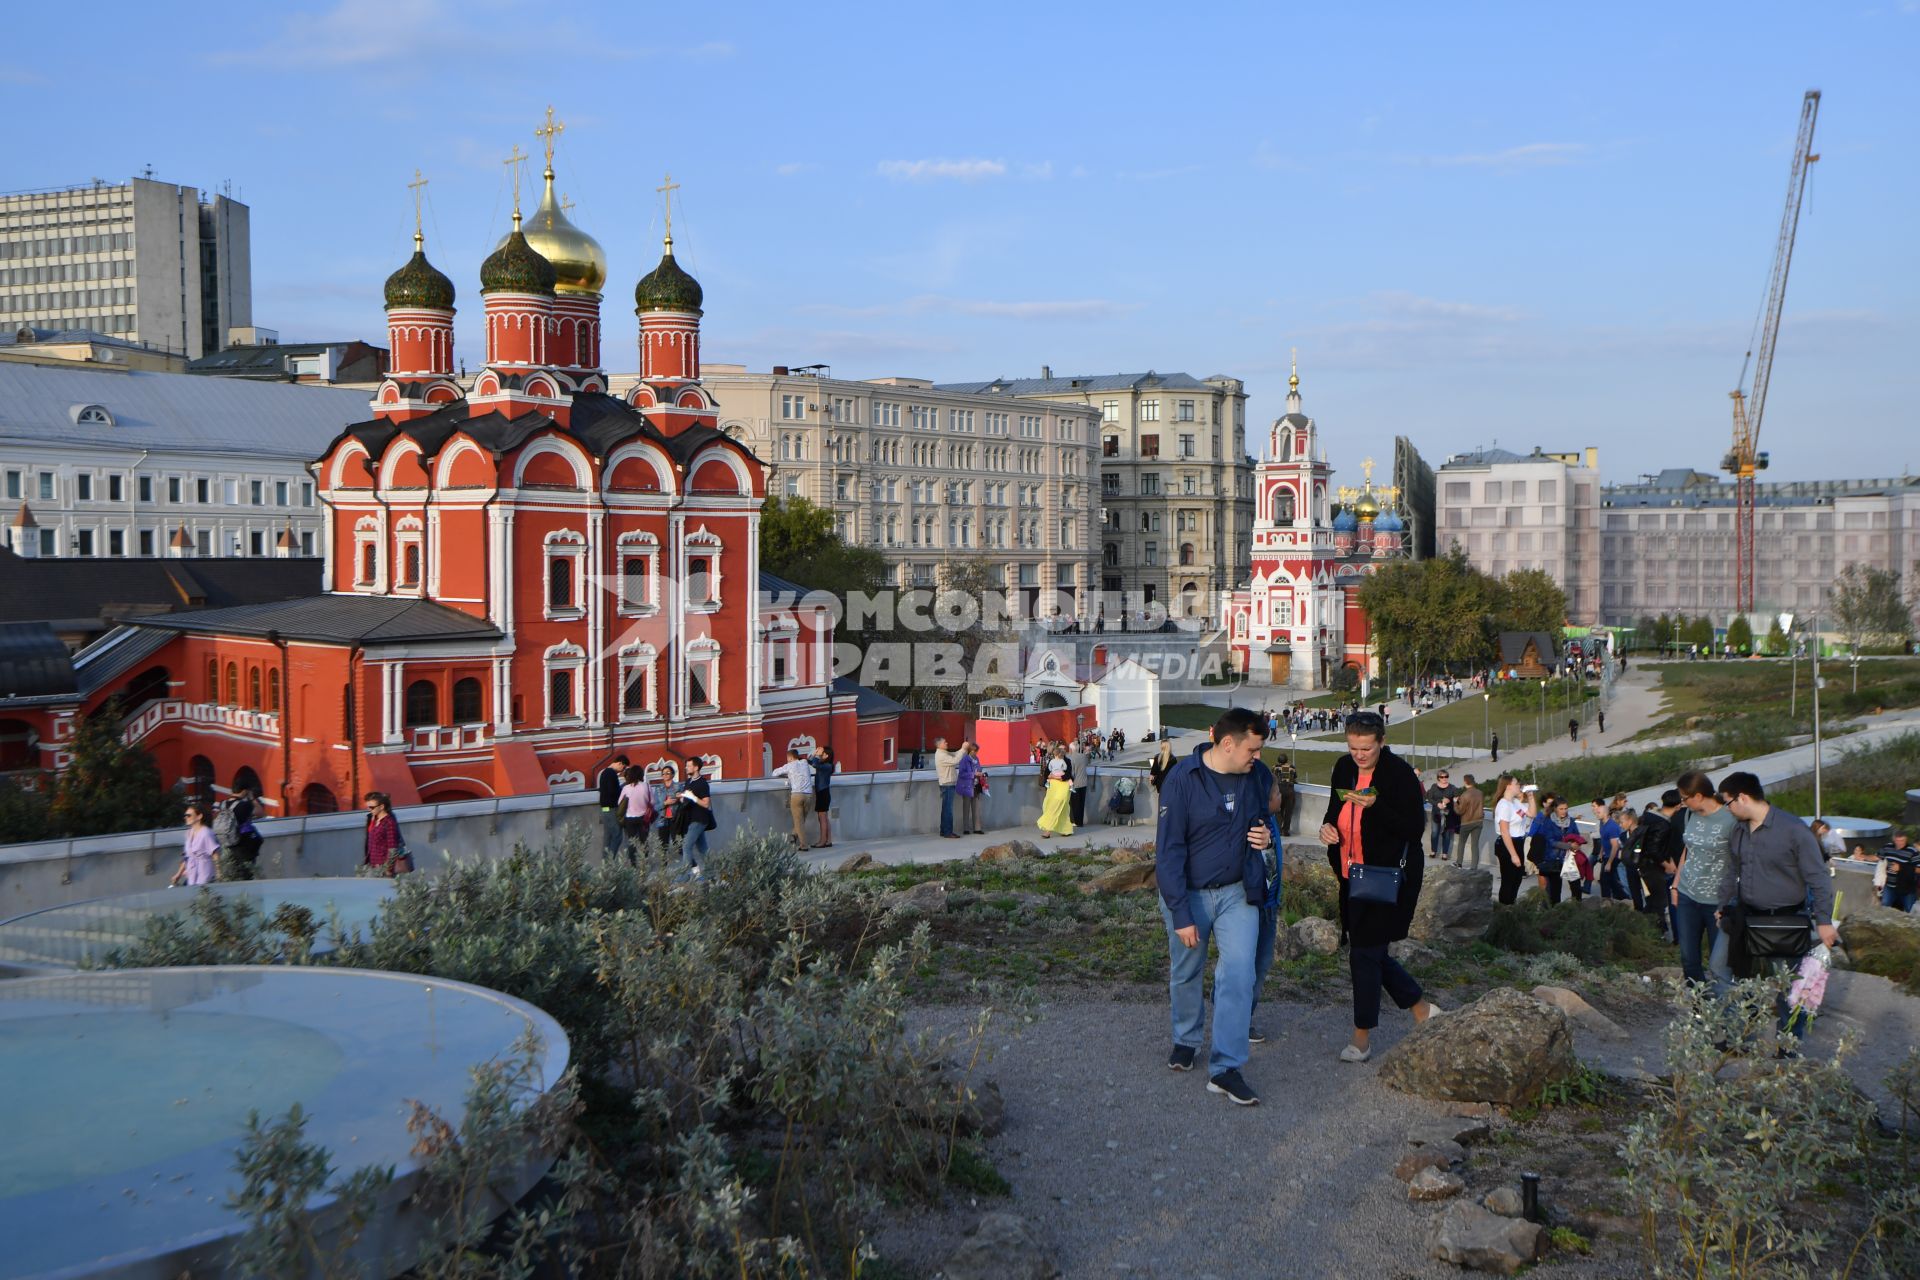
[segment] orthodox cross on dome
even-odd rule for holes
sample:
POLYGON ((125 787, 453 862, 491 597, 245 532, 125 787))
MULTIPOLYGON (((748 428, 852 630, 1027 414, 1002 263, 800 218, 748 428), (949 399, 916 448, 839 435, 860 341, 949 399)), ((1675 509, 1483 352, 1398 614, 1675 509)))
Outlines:
POLYGON ((511 172, 513 187, 513 221, 517 230, 522 218, 520 207, 520 181, 521 167, 529 157, 521 152, 516 144, 512 149, 509 156, 502 162, 511 172))
POLYGON ((575 205, 563 191, 560 207, 563 212, 571 210, 575 205))
POLYGON ((1376 464, 1374 459, 1368 457, 1362 462, 1363 476, 1367 487, 1371 487, 1371 480, 1372 472, 1376 464))
POLYGON ((670 246, 672 242, 671 229, 671 208, 672 192, 680 188, 680 184, 674 182, 669 172, 665 177, 662 185, 656 188, 657 192, 663 194, 665 205, 665 242, 670 246))
POLYGON ((1297 346, 1291 349, 1291 371, 1289 381, 1290 390, 1297 391, 1299 387, 1299 379, 1297 365, 1297 346))
POLYGON ((414 238, 417 250, 422 248, 424 239, 423 234, 422 211, 423 193, 430 181, 423 177, 420 169, 416 168, 413 181, 407 184, 412 193, 415 207, 416 223, 414 238))
POLYGON ((550 103, 545 111, 546 121, 545 125, 534 130, 534 136, 544 138, 545 176, 550 179, 553 175, 553 161, 556 136, 565 131, 565 123, 554 120, 555 112, 553 107, 550 103))

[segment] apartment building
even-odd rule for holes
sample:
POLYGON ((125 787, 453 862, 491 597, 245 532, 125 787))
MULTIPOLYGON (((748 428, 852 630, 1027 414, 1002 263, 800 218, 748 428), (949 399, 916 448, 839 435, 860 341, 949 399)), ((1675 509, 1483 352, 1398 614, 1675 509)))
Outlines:
POLYGON ((1099 588, 1106 597, 1120 593, 1130 611, 1155 603, 1180 616, 1218 617, 1220 601, 1251 574, 1254 464, 1245 447, 1245 384, 1227 375, 1198 379, 1183 373, 1147 373, 1056 377, 1046 367, 1039 378, 944 384, 937 389, 1010 406, 1071 406, 1094 413, 1098 428, 1099 588))
MULTIPOLYGON (((1735 610, 1734 485, 1725 478, 1681 467, 1601 489, 1601 615, 1608 624, 1623 625, 1667 613, 1706 614, 1722 626, 1735 610)), ((1755 606, 1761 616, 1784 610, 1808 615, 1844 566, 1855 562, 1911 576, 1920 553, 1920 477, 1766 483, 1756 486, 1755 606)))
POLYGON ((366 418, 369 396, 364 390, 250 382, 188 375, 0 362, 0 519, 8 546, 23 557, 314 556, 322 518, 308 464, 350 423, 366 418))
POLYGON ((1569 622, 1584 624, 1600 621, 1601 548, 1599 542, 1599 450, 1590 447, 1581 452, 1547 453, 1537 448, 1526 456, 1495 448, 1452 456, 1437 471, 1437 553, 1446 554, 1457 543, 1476 567, 1497 577, 1521 568, 1547 571, 1568 595, 1569 622))
POLYGON ((997 401, 916 378, 835 379, 823 371, 776 367, 763 374, 732 364, 702 364, 701 382, 719 404, 719 428, 747 443, 771 468, 770 493, 805 498, 831 511, 842 539, 881 550, 895 567, 900 585, 933 585, 950 561, 981 556, 1004 566, 1008 588, 1017 588, 1030 605, 1057 589, 1077 609, 1088 607, 1096 549, 1098 408, 1083 405, 997 401))
POLYGON ((251 326, 250 207, 226 196, 140 177, 114 186, 98 180, 88 185, 0 195, 0 327, 91 331, 196 357, 220 350, 228 330, 251 326))

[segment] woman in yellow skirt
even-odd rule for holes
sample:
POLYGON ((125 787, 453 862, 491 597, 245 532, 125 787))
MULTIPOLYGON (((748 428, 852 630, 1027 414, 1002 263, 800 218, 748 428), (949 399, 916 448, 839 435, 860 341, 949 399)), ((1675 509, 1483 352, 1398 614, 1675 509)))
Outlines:
POLYGON ((1042 814, 1037 824, 1045 839, 1057 835, 1073 835, 1074 828, 1070 818, 1071 784, 1068 778, 1068 764, 1064 746, 1056 744, 1046 762, 1046 782, 1042 814))

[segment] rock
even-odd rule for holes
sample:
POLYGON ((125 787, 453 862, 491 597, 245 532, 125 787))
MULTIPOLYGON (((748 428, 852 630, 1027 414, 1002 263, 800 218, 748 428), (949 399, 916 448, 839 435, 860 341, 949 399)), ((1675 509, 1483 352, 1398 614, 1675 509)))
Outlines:
POLYGON ((1868 900, 1856 904, 1848 901, 1838 926, 1850 968, 1900 981, 1920 970, 1920 916, 1895 911, 1868 900))
POLYGON ((875 861, 871 854, 863 852, 851 855, 842 861, 836 869, 840 872, 853 872, 874 865, 875 861))
MULTIPOLYGON (((1493 1117, 1493 1108, 1487 1103, 1466 1103, 1456 1102, 1442 1107, 1443 1112, 1449 1117, 1462 1119, 1477 1120, 1490 1124, 1493 1117)), ((1466 1142, 1469 1138, 1455 1138, 1459 1141, 1466 1142)))
POLYGON ((1409 1181, 1424 1170, 1433 1169, 1445 1171, 1464 1157, 1464 1151, 1455 1144, 1448 1144, 1452 1146, 1451 1152, 1438 1146, 1423 1146, 1411 1151, 1401 1158, 1393 1170, 1394 1177, 1402 1181, 1409 1181))
POLYGON ((1483 1199, 1482 1204, 1493 1213, 1510 1218, 1521 1218, 1524 1212, 1524 1199, 1519 1189, 1511 1186, 1501 1186, 1488 1193, 1483 1199))
POLYGON ((1303 918, 1289 928, 1289 936, 1296 954, 1333 955, 1339 948, 1339 928, 1333 921, 1318 917, 1309 916, 1303 918))
POLYGON ((980 862, 996 862, 1009 861, 1022 858, 1036 858, 1042 856, 1040 848, 1029 841, 1017 839, 985 847, 977 856, 980 862))
POLYGON ((1061 1273, 1025 1219, 1009 1213, 993 1212, 983 1216, 980 1222, 947 1259, 942 1272, 946 1280, 1054 1280, 1061 1273))
POLYGON ((1148 862, 1153 860, 1152 853, 1142 850, 1139 846, 1123 845, 1111 849, 1109 856, 1111 861, 1117 864, 1148 862))
POLYGON ((1535 1103, 1545 1085, 1576 1073, 1572 1027, 1563 1012, 1511 988, 1496 988, 1472 1004, 1418 1025, 1380 1060, 1379 1079, 1416 1097, 1516 1105, 1535 1103))
POLYGON ((1684 976, 1683 970, 1675 966, 1658 966, 1647 971, 1646 976, 1658 983, 1681 980, 1684 976))
POLYGON ((1534 998, 1559 1009, 1580 1029, 1610 1040, 1624 1040, 1627 1033, 1614 1021, 1594 1008, 1578 994, 1564 987, 1543 985, 1534 987, 1532 994, 1534 998))
POLYGON ((943 883, 936 881, 927 881, 884 895, 881 900, 882 909, 906 916, 926 916, 942 914, 948 909, 947 891, 943 883))
POLYGON ((1436 1222, 1428 1241, 1428 1257, 1472 1269, 1513 1275, 1524 1265, 1544 1257, 1548 1232, 1537 1224, 1498 1215, 1468 1200, 1455 1200, 1436 1222))
POLYGON ((1083 894, 1116 895, 1156 887, 1156 865, 1151 862, 1122 864, 1103 872, 1078 886, 1083 894))
POLYGON ((980 1137, 991 1138, 1001 1133, 1005 1125, 1005 1102, 997 1082, 987 1081, 972 1090, 973 1096, 962 1109, 959 1119, 959 1132, 980 1137))
POLYGON ((1410 938, 1391 942, 1388 947, 1390 957, 1404 964, 1426 963, 1439 958, 1440 953, 1432 948, 1410 938))
POLYGON ((1438 1168, 1428 1168, 1422 1170, 1410 1180, 1408 1188, 1408 1199, 1415 1202, 1430 1202, 1449 1199, 1460 1194, 1465 1188, 1464 1180, 1458 1175, 1438 1168))
POLYGON ((957 889, 949 892, 947 899, 947 907, 949 911, 958 911, 976 904, 982 900, 983 896, 980 892, 969 889, 957 889))
POLYGON ((1414 941, 1464 943, 1481 939, 1494 915, 1493 875, 1490 870, 1464 868, 1445 863, 1429 863, 1426 868, 1419 899, 1410 926, 1409 935, 1414 941))
POLYGON ((1484 1118, 1449 1118, 1426 1121, 1412 1128, 1407 1135, 1409 1144, 1416 1147, 1449 1144, 1462 1145, 1485 1138, 1489 1132, 1489 1125, 1484 1118))

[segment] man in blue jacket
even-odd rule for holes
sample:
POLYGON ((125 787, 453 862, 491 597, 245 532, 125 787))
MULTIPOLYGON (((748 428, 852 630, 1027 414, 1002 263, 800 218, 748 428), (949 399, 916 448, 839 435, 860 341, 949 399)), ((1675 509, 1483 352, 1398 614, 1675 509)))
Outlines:
POLYGON ((1161 789, 1157 834, 1156 878, 1169 939, 1172 1048, 1167 1065, 1181 1072, 1192 1068, 1204 1030, 1203 975, 1209 935, 1218 946, 1208 1089, 1240 1105, 1257 1105, 1258 1097, 1240 1075, 1249 1053, 1249 1029, 1256 984, 1256 954, 1267 887, 1265 852, 1273 844, 1267 820, 1271 775, 1259 758, 1265 731, 1257 712, 1238 708, 1225 712, 1213 727, 1211 744, 1199 746, 1170 770, 1161 789))

